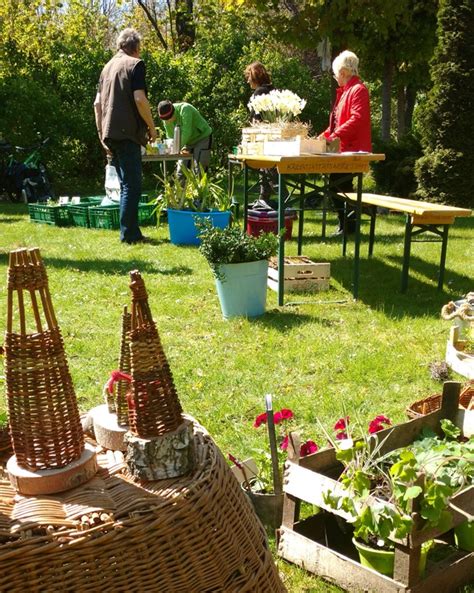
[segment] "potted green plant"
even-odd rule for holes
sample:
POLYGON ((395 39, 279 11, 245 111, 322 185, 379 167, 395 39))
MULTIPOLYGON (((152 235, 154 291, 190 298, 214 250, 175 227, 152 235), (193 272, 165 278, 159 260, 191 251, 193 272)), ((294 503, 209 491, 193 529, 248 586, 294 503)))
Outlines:
MULTIPOLYGON (((282 470, 289 439, 290 430, 294 423, 294 412, 286 407, 274 413, 271 395, 265 395, 265 402, 266 411, 256 416, 253 426, 257 430, 267 426, 268 447, 253 449, 253 456, 257 464, 242 462, 229 453, 229 459, 240 471, 239 473, 242 479, 241 485, 244 491, 249 498, 261 523, 271 531, 281 526, 283 503, 282 476, 282 470)), ((300 446, 300 456, 304 457, 319 450, 316 444, 313 440, 308 440, 300 446)))
POLYGON ((215 277, 216 286, 224 319, 237 316, 253 317, 261 315, 265 312, 267 287, 268 267, 268 261, 269 257, 276 254, 279 239, 271 233, 265 233, 257 237, 248 235, 236 227, 219 228, 212 225, 210 221, 204 220, 197 223, 201 243, 199 249, 210 265, 215 277))
MULTIPOLYGON (((352 438, 348 417, 339 421, 343 425, 343 438, 333 441, 337 451, 336 458, 343 464, 344 469, 339 479, 340 488, 329 490, 324 494, 324 501, 329 507, 342 511, 354 530, 354 543, 359 553, 361 563, 388 576, 392 576, 394 563, 393 539, 402 539, 410 535, 414 522, 413 504, 415 505, 419 523, 418 528, 435 528, 441 531, 448 530, 451 522, 450 499, 474 480, 474 440, 459 440, 460 432, 448 419, 441 422, 445 436, 443 440, 435 434, 425 432, 423 438, 415 441, 408 447, 401 448, 384 455, 380 453, 386 438, 379 439, 377 434, 390 420, 384 416, 377 416, 369 426, 369 435, 364 434, 358 439, 352 438)), ((422 545, 420 559, 420 572, 423 573, 430 542, 422 545)))
POLYGON ((201 166, 199 171, 183 166, 179 176, 176 172, 172 175, 161 179, 162 191, 158 197, 156 203, 157 216, 159 220, 162 212, 166 209, 170 234, 170 242, 177 245, 198 245, 200 241, 196 224, 197 219, 209 219, 212 225, 222 228, 229 226, 231 213, 230 209, 231 199, 227 191, 217 183, 211 181, 209 175, 201 166))

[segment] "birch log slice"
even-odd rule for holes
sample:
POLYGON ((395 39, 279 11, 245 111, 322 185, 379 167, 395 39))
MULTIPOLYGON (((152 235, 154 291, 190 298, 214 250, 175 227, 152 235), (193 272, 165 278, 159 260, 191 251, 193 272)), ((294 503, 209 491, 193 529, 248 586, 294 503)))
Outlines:
POLYGON ((192 470, 194 465, 194 450, 193 427, 191 421, 185 420, 176 430, 157 437, 147 439, 141 438, 128 431, 125 435, 124 440, 127 446, 126 462, 132 475, 139 479, 150 481, 182 476, 192 470))

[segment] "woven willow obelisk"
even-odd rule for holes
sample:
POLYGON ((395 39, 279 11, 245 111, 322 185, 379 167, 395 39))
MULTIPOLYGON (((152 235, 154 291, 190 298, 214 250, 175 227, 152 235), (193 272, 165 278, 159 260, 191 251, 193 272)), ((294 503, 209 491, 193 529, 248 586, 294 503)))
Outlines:
POLYGON ((138 271, 131 271, 132 311, 130 342, 132 385, 128 398, 130 432, 124 437, 128 445, 127 454, 127 463, 131 473, 140 479, 154 480, 180 476, 191 470, 194 460, 192 423, 184 418, 172 376, 148 302, 148 297, 144 282, 138 271))
POLYGON ((97 467, 94 447, 85 446, 76 398, 67 361, 61 332, 56 319, 49 290, 46 271, 38 249, 21 249, 10 253, 8 275, 7 326, 5 337, 5 369, 7 402, 10 428, 14 452, 8 463, 7 468, 12 485, 22 494, 42 494, 63 491, 85 482, 95 474, 97 467))

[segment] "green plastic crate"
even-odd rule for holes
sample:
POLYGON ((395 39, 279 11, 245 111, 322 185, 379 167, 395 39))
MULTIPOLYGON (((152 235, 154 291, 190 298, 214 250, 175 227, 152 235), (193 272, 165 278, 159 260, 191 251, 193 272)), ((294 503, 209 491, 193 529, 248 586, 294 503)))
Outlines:
POLYGON ((156 226, 157 220, 156 211, 154 212, 156 206, 153 204, 144 204, 140 203, 138 211, 138 221, 140 226, 156 226))
POLYGON ((60 226, 66 226, 71 225, 68 208, 63 205, 53 205, 32 203, 34 204, 28 204, 28 208, 30 216, 30 221, 38 223, 60 226))
POLYGON ((88 209, 90 228, 106 229, 120 229, 120 206, 110 205, 112 206, 92 206, 88 209))
POLYGON ((85 197, 81 197, 81 200, 79 205, 84 204, 88 204, 89 206, 94 205, 100 205, 105 196, 89 196, 85 197))
POLYGON ((87 202, 86 203, 74 204, 69 204, 68 208, 71 224, 78 227, 82 227, 89 228, 90 224, 88 210, 93 205, 87 202))

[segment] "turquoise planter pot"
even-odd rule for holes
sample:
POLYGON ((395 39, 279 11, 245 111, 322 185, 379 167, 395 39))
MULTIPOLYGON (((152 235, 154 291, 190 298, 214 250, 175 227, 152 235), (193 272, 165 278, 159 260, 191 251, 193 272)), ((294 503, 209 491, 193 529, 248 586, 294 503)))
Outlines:
POLYGON ((261 261, 220 265, 219 269, 224 275, 224 280, 216 279, 216 286, 221 306, 222 313, 225 319, 241 316, 246 317, 254 317, 265 314, 267 289, 268 260, 261 261))
POLYGON ((466 521, 455 527, 454 531, 454 535, 456 546, 461 549, 466 551, 473 552, 474 550, 474 521, 470 522, 466 521))
MULTIPOLYGON (((393 577, 394 565, 394 556, 395 554, 393 550, 386 550, 373 548, 360 541, 353 538, 353 542, 359 554, 360 562, 363 566, 370 568, 386 576, 393 577)), ((420 575, 423 576, 425 571, 428 552, 431 547, 431 542, 422 545, 419 565, 420 575)))
POLYGON ((213 226, 220 228, 225 228, 229 225, 231 212, 227 211, 196 212, 189 210, 179 210, 167 209, 168 222, 170 235, 170 240, 172 244, 179 245, 200 245, 200 240, 198 237, 198 230, 195 224, 195 219, 202 219, 206 218, 210 220, 213 226))

